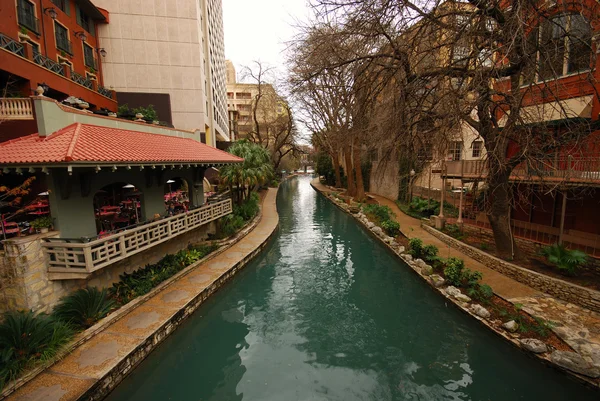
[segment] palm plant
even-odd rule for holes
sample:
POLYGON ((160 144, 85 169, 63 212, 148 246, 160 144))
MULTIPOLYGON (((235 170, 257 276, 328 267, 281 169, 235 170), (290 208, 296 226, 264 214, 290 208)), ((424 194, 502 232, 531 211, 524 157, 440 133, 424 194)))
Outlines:
POLYGON ((108 297, 106 289, 100 290, 95 287, 87 287, 89 288, 80 289, 73 293, 61 299, 60 303, 54 308, 53 315, 60 320, 84 329, 90 327, 96 322, 108 314, 115 305, 114 301, 108 297))
POLYGON ((547 261, 553 264, 561 270, 570 275, 576 275, 577 269, 587 262, 587 256, 584 252, 577 250, 573 250, 567 249, 563 244, 556 244, 546 247, 541 250, 541 254, 547 259, 547 261))
POLYGON ((220 170, 220 177, 222 181, 232 189, 237 188, 237 201, 240 205, 245 199, 249 197, 252 190, 255 186, 262 185, 270 180, 273 175, 273 169, 270 156, 267 150, 261 146, 244 139, 236 142, 227 150, 232 154, 244 159, 243 163, 232 164, 224 167, 220 170))
POLYGON ((9 311, 4 314, 0 326, 0 389, 7 382, 17 377, 19 373, 31 363, 37 360, 46 360, 56 354, 60 348, 70 340, 74 333, 69 325, 44 314, 37 315, 30 311, 9 311))

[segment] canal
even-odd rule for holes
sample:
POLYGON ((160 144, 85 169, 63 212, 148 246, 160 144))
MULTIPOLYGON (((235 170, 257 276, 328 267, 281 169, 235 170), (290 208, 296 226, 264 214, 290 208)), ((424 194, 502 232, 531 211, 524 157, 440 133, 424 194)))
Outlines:
POLYGON ((472 319, 448 305, 407 267, 367 234, 351 217, 341 212, 310 187, 310 178, 302 177, 281 184, 277 202, 281 226, 269 246, 236 277, 196 311, 178 330, 169 337, 108 396, 109 401, 132 401, 175 400, 179 401, 282 400, 490 400, 507 401, 598 400, 598 394, 530 358, 498 338, 472 319))

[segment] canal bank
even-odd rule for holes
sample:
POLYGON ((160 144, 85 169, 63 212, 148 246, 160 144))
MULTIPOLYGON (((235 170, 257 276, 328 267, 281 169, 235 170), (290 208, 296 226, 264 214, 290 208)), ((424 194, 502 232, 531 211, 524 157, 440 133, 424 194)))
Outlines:
POLYGON ((529 358, 456 309, 449 306, 403 263, 360 227, 352 217, 342 212, 312 189, 308 178, 298 178, 282 184, 277 203, 281 227, 263 252, 226 286, 212 297, 108 396, 107 401, 144 400, 333 400, 510 400, 547 401, 571 399, 596 400, 598 395, 564 375, 529 358))
POLYGON ((148 294, 133 301, 109 316, 84 333, 85 337, 63 358, 48 369, 28 375, 22 379, 18 388, 4 399, 12 401, 42 401, 101 400, 140 362, 206 300, 259 253, 274 233, 278 225, 278 217, 275 203, 277 190, 270 187, 262 204, 260 215, 252 226, 246 228, 214 254, 189 267, 148 294))
POLYGON ((547 347, 536 340, 524 338, 521 333, 505 329, 501 320, 496 320, 484 309, 482 314, 480 306, 470 299, 462 300, 460 290, 456 296, 454 287, 447 287, 442 278, 432 274, 431 268, 420 260, 414 261, 411 256, 404 252, 404 247, 392 246, 384 240, 385 235, 375 234, 375 227, 368 227, 368 220, 360 214, 350 212, 350 208, 332 195, 336 190, 323 185, 316 179, 310 183, 313 188, 324 195, 336 206, 362 223, 370 234, 404 261, 426 282, 449 301, 507 341, 518 347, 547 365, 562 371, 596 390, 600 389, 600 318, 597 313, 557 299, 533 289, 502 274, 469 257, 458 249, 449 247, 437 237, 424 228, 420 221, 404 214, 392 200, 376 195, 368 194, 380 204, 389 207, 395 215, 394 219, 400 223, 403 235, 408 238, 417 238, 428 244, 437 246, 446 257, 452 257, 464 260, 467 268, 481 272, 483 276, 483 282, 491 286, 495 294, 521 308, 530 315, 551 322, 551 329, 562 342, 571 348, 566 352, 560 351, 554 352, 552 346, 547 347))

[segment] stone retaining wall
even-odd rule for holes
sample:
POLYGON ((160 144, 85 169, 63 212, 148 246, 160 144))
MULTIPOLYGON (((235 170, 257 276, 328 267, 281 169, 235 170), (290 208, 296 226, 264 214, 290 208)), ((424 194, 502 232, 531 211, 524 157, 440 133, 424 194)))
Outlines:
POLYGON ((212 222, 193 230, 189 231, 132 256, 105 267, 93 273, 87 279, 51 280, 49 276, 41 244, 45 237, 58 237, 60 233, 56 232, 6 240, 4 241, 5 253, 0 259, 0 313, 10 310, 32 310, 36 312, 49 312, 59 299, 75 290, 89 286, 104 288, 109 287, 119 280, 119 276, 125 272, 130 273, 148 264, 156 263, 167 254, 177 252, 185 248, 190 244, 194 244, 206 240, 208 234, 216 232, 216 223, 212 222))
POLYGON ((600 292, 580 286, 535 272, 497 258, 453 238, 433 228, 426 224, 422 223, 422 227, 427 231, 438 238, 445 243, 469 256, 488 267, 497 271, 520 282, 565 301, 578 305, 596 312, 600 312, 600 292))

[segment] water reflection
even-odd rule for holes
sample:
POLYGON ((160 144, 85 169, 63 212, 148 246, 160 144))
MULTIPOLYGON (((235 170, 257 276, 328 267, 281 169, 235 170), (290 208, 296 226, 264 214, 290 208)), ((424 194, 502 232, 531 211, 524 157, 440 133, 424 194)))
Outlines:
POLYGON ((284 183, 279 194, 280 229, 274 241, 261 256, 204 305, 133 373, 108 399, 113 400, 484 400, 597 400, 595 394, 523 355, 444 302, 360 228, 355 222, 313 191, 306 178, 284 183))

